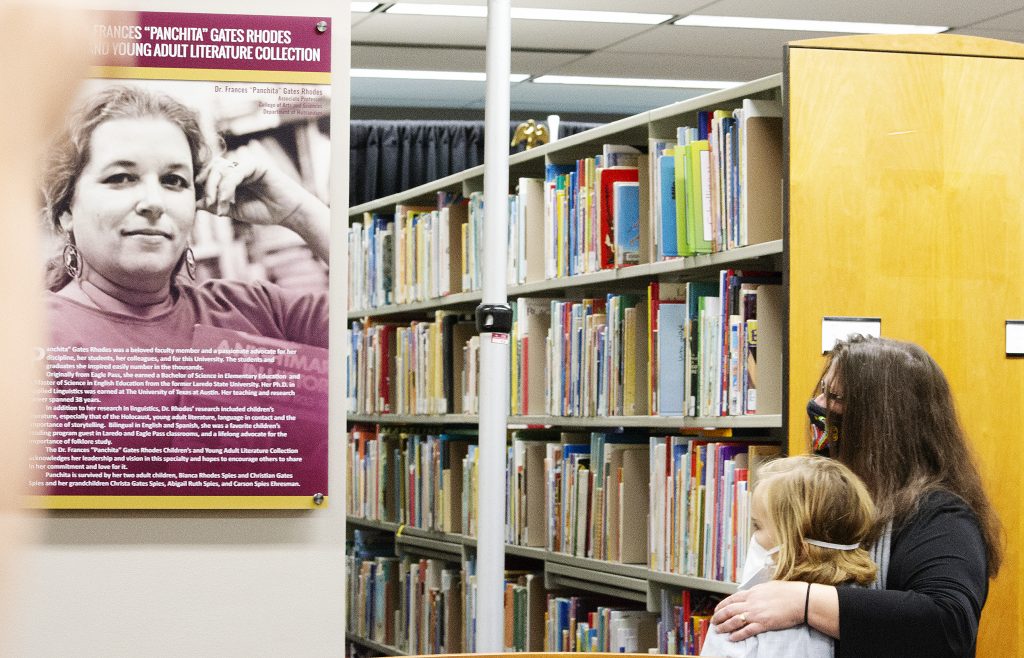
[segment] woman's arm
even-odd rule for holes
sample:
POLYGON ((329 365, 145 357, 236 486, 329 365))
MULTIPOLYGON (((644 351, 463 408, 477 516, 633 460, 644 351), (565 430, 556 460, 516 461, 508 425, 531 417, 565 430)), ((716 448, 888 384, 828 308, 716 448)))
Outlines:
POLYGON ((253 224, 281 225, 298 233, 317 257, 329 264, 329 208, 318 198, 276 167, 266 155, 245 145, 219 158, 215 158, 206 169, 197 176, 197 183, 204 185, 204 194, 197 204, 198 209, 253 224))
POLYGON ((770 581, 738 592, 720 602, 711 621, 722 635, 728 634, 731 641, 740 641, 767 630, 781 630, 803 623, 805 603, 807 605, 808 621, 810 626, 834 638, 839 637, 839 608, 836 587, 818 584, 811 585, 810 594, 808 598, 808 583, 796 581, 770 581))

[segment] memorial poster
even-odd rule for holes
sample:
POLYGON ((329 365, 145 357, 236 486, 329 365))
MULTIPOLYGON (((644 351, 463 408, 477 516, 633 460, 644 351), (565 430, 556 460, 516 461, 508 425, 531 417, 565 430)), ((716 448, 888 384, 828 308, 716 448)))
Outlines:
POLYGON ((327 504, 328 358, 327 349, 331 31, 330 18, 158 12, 96 12, 93 19, 92 72, 72 108, 63 131, 52 140, 40 179, 40 226, 48 244, 42 266, 48 335, 37 351, 41 381, 27 487, 27 505, 46 508, 309 509, 327 504))

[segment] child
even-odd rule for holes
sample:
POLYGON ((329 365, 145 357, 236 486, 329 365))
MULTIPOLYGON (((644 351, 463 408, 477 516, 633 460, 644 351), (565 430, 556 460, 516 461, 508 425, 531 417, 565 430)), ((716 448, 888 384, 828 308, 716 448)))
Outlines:
MULTIPOLYGON (((877 567, 861 544, 872 530, 875 516, 874 506, 862 481, 848 468, 835 460, 814 456, 799 456, 774 460, 761 468, 751 502, 751 518, 754 540, 769 553, 774 553, 772 579, 832 585, 870 585, 875 578, 877 567)), ((834 655, 833 639, 805 624, 788 629, 762 633, 735 643, 711 627, 702 647, 701 655, 741 658, 795 656, 830 657, 834 655)))

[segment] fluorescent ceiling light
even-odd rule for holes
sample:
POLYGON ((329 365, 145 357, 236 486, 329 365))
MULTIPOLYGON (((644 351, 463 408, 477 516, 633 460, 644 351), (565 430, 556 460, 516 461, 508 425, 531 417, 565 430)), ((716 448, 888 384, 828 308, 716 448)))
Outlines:
POLYGON ((667 14, 656 14, 625 12, 551 9, 543 8, 512 7, 510 16, 514 19, 545 20, 571 22, 588 22, 633 24, 654 25, 662 23, 670 19, 673 15, 667 14))
POLYGON ((947 31, 949 27, 896 24, 829 21, 723 16, 697 15, 689 15, 674 22, 674 25, 687 26, 760 29, 861 34, 935 34, 947 31))
POLYGON ((487 7, 480 5, 461 5, 429 4, 399 3, 394 5, 387 10, 387 14, 397 14, 431 16, 466 17, 487 17, 487 7))
POLYGON ((721 89, 736 86, 741 82, 723 81, 691 80, 677 80, 630 78, 618 78, 571 76, 544 75, 536 78, 532 82, 544 84, 588 85, 597 86, 614 86, 703 89, 721 89))
MULTIPOLYGON (((588 22, 655 25, 671 19, 672 14, 659 14, 601 11, 567 10, 540 8, 513 7, 510 11, 512 19, 561 21, 566 22, 588 22)), ((487 16, 487 7, 478 5, 419 4, 412 3, 397 3, 386 11, 390 14, 461 17, 477 17, 482 18, 487 16)))
POLYGON ((352 13, 369 13, 380 3, 374 2, 351 2, 350 4, 352 13))
MULTIPOLYGON (((375 78, 398 79, 485 82, 486 78, 485 73, 471 72, 403 70, 393 69, 351 69, 351 78, 375 78)), ((510 74, 510 82, 522 82, 530 76, 524 74, 510 74)))

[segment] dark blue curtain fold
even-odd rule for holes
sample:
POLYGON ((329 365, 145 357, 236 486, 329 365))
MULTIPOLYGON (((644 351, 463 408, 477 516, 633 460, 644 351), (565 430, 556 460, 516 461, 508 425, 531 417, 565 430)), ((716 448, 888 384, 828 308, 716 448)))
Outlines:
MULTIPOLYGON (((483 163, 484 137, 484 123, 475 121, 377 121, 355 120, 350 122, 350 205, 356 205, 405 190, 483 163)), ((601 125, 595 123, 559 122, 559 138, 601 125)), ((519 121, 510 124, 509 136, 510 140, 519 121)))

